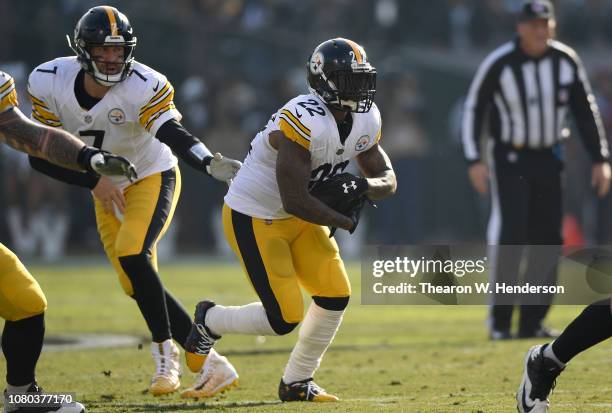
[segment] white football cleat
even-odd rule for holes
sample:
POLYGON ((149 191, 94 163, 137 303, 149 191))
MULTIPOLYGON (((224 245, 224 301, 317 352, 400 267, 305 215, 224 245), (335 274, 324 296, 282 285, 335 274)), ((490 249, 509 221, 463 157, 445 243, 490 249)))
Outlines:
POLYGON ((517 408, 520 413, 549 413, 549 395, 554 387, 557 376, 563 371, 563 368, 559 367, 555 361, 544 356, 544 346, 540 345, 535 345, 527 353, 525 358, 523 379, 516 394, 517 402, 517 408))
POLYGON ((238 374, 236 370, 226 357, 219 354, 213 349, 212 348, 206 358, 203 368, 196 377, 196 380, 193 386, 185 390, 181 393, 181 397, 186 398, 204 398, 211 397, 229 390, 234 387, 238 386, 238 374))
POLYGON ((153 376, 149 390, 151 394, 155 396, 172 393, 178 390, 180 386, 180 381, 181 369, 179 359, 180 355, 180 351, 172 339, 168 339, 161 343, 152 342, 151 347, 151 352, 156 365, 156 370, 153 376))

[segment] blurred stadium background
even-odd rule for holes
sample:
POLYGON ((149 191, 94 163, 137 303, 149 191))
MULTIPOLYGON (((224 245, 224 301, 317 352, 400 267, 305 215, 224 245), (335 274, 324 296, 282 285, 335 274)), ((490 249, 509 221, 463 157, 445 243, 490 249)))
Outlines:
MULTIPOLYGON (((469 187, 459 136, 462 101, 477 65, 488 52, 513 36, 515 11, 520 0, 432 0, 425 2, 390 0, 174 0, 107 1, 129 15, 138 39, 136 59, 166 74, 176 88, 175 102, 184 116, 184 123, 214 150, 243 160, 252 138, 276 109, 295 94, 306 91, 305 60, 314 47, 328 37, 345 36, 362 43, 379 72, 377 99, 383 118, 383 145, 393 160, 399 179, 397 197, 381 203, 379 210, 369 215, 358 236, 345 243, 345 252, 356 257, 361 243, 445 243, 483 240, 488 200, 479 198, 469 187)), ((54 262, 67 255, 102 254, 96 231, 90 193, 80 188, 64 186, 30 170, 25 156, 3 146, 0 153, 1 239, 24 259, 32 257, 54 262)), ((71 35, 77 19, 98 0, 0 0, 0 39, 0 69, 10 72, 17 80, 22 111, 31 111, 25 90, 27 75, 38 63, 73 53, 66 46, 65 34, 71 35)), ((609 135, 612 129, 612 0, 558 0, 558 37, 578 50, 588 68, 609 135)), ((170 232, 166 235, 161 254, 227 254, 218 219, 225 187, 183 166, 184 185, 181 200, 170 232)), ((610 214, 611 196, 599 202, 589 190, 589 166, 578 138, 566 145, 567 173, 566 210, 580 226, 588 243, 609 243, 612 237, 612 218, 610 214)))

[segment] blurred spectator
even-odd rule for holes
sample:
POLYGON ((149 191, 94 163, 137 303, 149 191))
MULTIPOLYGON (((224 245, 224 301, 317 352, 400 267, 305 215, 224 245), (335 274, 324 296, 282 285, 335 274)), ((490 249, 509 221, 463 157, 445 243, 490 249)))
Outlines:
POLYGON ((450 43, 451 49, 462 51, 468 50, 471 47, 472 43, 470 36, 470 27, 472 27, 472 22, 474 10, 467 0, 450 0, 449 3, 450 43))
POLYGON ((428 189, 424 187, 423 172, 425 165, 424 157, 428 149, 422 118, 424 107, 418 78, 409 73, 402 73, 388 79, 386 85, 392 96, 389 101, 379 103, 384 121, 382 131, 383 146, 392 160, 398 180, 398 187, 393 202, 380 202, 376 211, 372 211, 371 222, 371 231, 373 240, 378 243, 413 244, 423 240, 424 236, 424 193, 428 189))
MULTIPOLYGON (((594 217, 596 217, 594 225, 595 229, 593 238, 595 243, 601 245, 607 245, 612 244, 612 193, 608 193, 604 199, 597 199, 591 195, 590 199, 596 204, 594 217)), ((607 136, 610 148, 612 145, 612 72, 608 69, 599 72, 596 76, 595 81, 597 85, 597 99, 600 109, 604 127, 608 133, 607 136)))
POLYGON ((59 182, 46 177, 31 170, 29 164, 27 155, 2 145, 4 186, 6 207, 6 215, 11 244, 17 254, 23 257, 34 256, 37 252, 45 261, 57 261, 64 253, 69 226, 69 219, 67 205, 67 186, 59 182))
POLYGON ((561 34, 565 36, 580 45, 587 45, 594 48, 600 48, 609 47, 612 37, 612 29, 609 22, 612 17, 612 2, 609 0, 567 0, 562 3, 565 7, 562 8, 561 20, 560 24, 561 34))

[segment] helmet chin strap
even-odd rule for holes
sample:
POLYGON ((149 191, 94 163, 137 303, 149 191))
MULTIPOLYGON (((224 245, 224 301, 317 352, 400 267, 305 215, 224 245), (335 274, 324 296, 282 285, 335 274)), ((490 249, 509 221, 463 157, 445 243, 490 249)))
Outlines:
MULTIPOLYGON (((344 100, 340 99, 340 97, 336 95, 336 99, 332 101, 327 99, 319 93, 313 88, 309 86, 308 88, 311 93, 319 97, 323 101, 329 104, 336 105, 341 108, 345 108, 349 111, 354 112, 359 108, 359 103, 352 100, 344 100)), ((334 83, 330 80, 321 72, 321 77, 332 90, 337 92, 337 89, 334 83)))
POLYGON ((101 85, 106 86, 112 86, 122 81, 123 70, 113 75, 104 74, 98 69, 95 61, 91 60, 92 65, 94 73, 93 77, 96 82, 101 85))
POLYGON ((358 108, 358 103, 352 100, 346 100, 338 99, 339 101, 340 106, 349 108, 351 112, 352 111, 356 111, 358 108))
MULTIPOLYGON (((120 82, 124 79, 123 76, 125 69, 116 74, 112 75, 105 74, 100 71, 97 66, 95 61, 91 57, 90 53, 84 48, 79 48, 82 52, 90 63, 94 73, 90 73, 96 83, 100 84, 100 85, 109 87, 114 85, 120 82)), ((68 43, 69 47, 74 51, 77 56, 81 56, 80 55, 77 50, 72 44, 68 35, 66 36, 68 43)), ((88 63, 84 62, 81 62, 83 68, 88 72, 88 63)), ((125 65, 127 64, 125 61, 121 64, 125 65)))

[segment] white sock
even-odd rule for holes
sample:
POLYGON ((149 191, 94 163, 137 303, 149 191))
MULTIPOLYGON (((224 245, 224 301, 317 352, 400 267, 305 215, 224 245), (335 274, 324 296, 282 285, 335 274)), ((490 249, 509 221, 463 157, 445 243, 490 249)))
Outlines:
MULTIPOLYGON (((7 394, 24 393, 28 390, 32 383, 20 386, 14 386, 7 383, 6 388, 7 394)), ((4 407, 8 410, 5 411, 8 413, 18 410, 18 407, 9 408, 6 406, 4 407)))
POLYGON ((27 385, 15 386, 11 385, 7 383, 7 393, 13 394, 14 393, 23 393, 27 392, 27 391, 32 384, 33 383, 25 384, 27 385))
POLYGON ((272 335, 277 335, 272 328, 269 322, 264 308, 261 302, 256 302, 241 306, 231 306, 225 307, 217 304, 206 311, 205 324, 210 329, 213 334, 221 336, 227 333, 231 334, 272 335))
POLYGON ((552 342, 545 347, 545 348, 543 352, 544 357, 546 357, 556 362, 558 366, 562 368, 566 365, 560 361, 554 353, 552 347, 552 342))
POLYGON ((283 376, 283 382, 287 384, 313 377, 315 372, 318 368, 326 350, 331 343, 342 320, 344 311, 333 311, 324 309, 312 302, 302 323, 299 333, 299 338, 291 354, 283 376))

